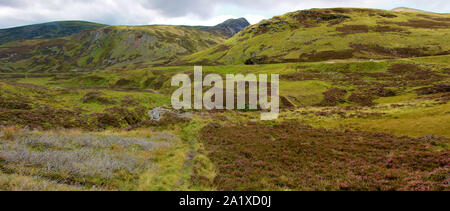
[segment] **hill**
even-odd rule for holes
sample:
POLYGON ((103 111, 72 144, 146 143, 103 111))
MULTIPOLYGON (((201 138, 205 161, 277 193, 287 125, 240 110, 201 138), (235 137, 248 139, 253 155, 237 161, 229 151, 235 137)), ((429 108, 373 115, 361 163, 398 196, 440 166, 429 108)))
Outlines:
POLYGON ((113 66, 124 68, 129 65, 150 64, 163 64, 175 60, 178 56, 191 54, 214 46, 222 42, 226 39, 219 35, 212 33, 195 29, 178 26, 174 26, 154 25, 155 26, 139 26, 135 27, 119 26, 113 26, 87 31, 67 37, 51 39, 30 40, 19 42, 11 42, 0 46, 0 72, 57 72, 91 70, 113 66))
POLYGON ((59 21, 57 22, 52 22, 32 25, 17 27, 6 29, 0 29, 0 45, 8 42, 25 40, 36 39, 43 39, 56 38, 68 36, 90 29, 95 29, 107 26, 106 25, 88 22, 80 21, 59 21))
POLYGON ((264 21, 246 28, 238 34, 224 43, 215 47, 186 57, 176 62, 175 64, 201 64, 205 65, 226 64, 253 64, 295 62, 308 62, 341 59, 376 59, 399 58, 438 55, 444 55, 450 53, 450 15, 446 14, 405 12, 370 9, 344 8, 335 8, 333 9, 313 9, 293 12, 264 21))

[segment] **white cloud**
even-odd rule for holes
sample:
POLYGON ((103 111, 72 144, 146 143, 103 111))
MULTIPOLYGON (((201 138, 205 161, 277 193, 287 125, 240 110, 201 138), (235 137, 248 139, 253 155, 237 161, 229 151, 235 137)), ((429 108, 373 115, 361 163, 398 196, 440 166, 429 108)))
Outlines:
POLYGON ((332 7, 359 7, 389 9, 400 6, 404 6, 439 12, 450 12, 450 5, 447 0, 437 0, 433 1, 419 0, 316 0, 219 0, 212 1, 208 0, 95 0, 0 0, 0 28, 60 20, 83 20, 115 25, 144 25, 148 24, 201 25, 214 25, 230 18, 246 17, 252 23, 256 23, 263 19, 270 18, 275 15, 280 15, 288 12, 302 9, 332 7))

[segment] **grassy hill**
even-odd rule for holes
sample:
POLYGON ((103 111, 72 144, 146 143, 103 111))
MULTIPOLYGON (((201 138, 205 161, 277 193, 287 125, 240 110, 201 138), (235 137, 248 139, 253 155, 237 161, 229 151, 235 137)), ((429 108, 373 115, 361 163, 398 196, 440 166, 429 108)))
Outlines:
POLYGON ((56 38, 68 36, 90 29, 95 29, 107 26, 106 25, 88 22, 82 21, 60 21, 56 22, 52 22, 32 25, 17 27, 6 29, 0 29, 0 45, 8 42, 25 40, 36 39, 43 39, 56 38))
POLYGON ((52 39, 29 40, 18 42, 12 42, 0 45, 0 72, 52 72, 92 70, 105 67, 116 66, 123 68, 129 65, 137 65, 145 63, 154 64, 163 64, 173 60, 178 56, 191 54, 214 46, 224 41, 224 37, 216 34, 191 28, 177 26, 173 26, 153 25, 155 26, 138 26, 134 27, 122 26, 113 26, 87 31, 67 37, 52 39))
POLYGON ((294 12, 272 18, 246 28, 238 34, 224 43, 215 47, 186 57, 176 62, 176 64, 202 64, 206 65, 223 64, 258 64, 292 62, 309 62, 344 59, 382 59, 415 57, 448 54, 450 49, 450 14, 444 14, 403 11, 392 11, 371 9, 341 8, 333 9, 313 9, 294 12))

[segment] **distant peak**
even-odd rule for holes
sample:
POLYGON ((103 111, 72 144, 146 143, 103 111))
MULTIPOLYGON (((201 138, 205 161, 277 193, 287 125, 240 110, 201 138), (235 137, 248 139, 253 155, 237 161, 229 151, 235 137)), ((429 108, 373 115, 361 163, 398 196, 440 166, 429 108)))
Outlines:
POLYGON ((237 19, 229 19, 224 22, 217 25, 211 28, 210 30, 221 34, 227 37, 232 37, 243 29, 250 25, 250 23, 244 18, 239 18, 237 19))
POLYGON ((228 24, 228 25, 231 24, 236 24, 247 25, 247 26, 251 24, 247 21, 247 19, 242 17, 242 18, 233 19, 229 19, 225 21, 224 22, 217 25, 218 26, 228 24))

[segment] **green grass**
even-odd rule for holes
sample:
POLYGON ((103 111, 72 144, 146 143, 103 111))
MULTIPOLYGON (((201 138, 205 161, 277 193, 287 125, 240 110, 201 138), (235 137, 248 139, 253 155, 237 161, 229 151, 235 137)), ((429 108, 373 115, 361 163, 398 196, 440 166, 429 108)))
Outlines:
POLYGON ((388 111, 390 115, 381 119, 364 119, 346 120, 344 123, 361 129, 367 131, 382 131, 391 133, 400 136, 420 137, 430 135, 450 137, 450 132, 448 126, 448 122, 450 122, 450 115, 448 112, 450 108, 450 104, 448 102, 447 104, 438 106, 406 109, 393 109, 388 111))
POLYGON ((329 83, 321 81, 294 81, 296 82, 288 81, 280 81, 280 94, 284 96, 288 96, 296 98, 295 102, 300 106, 311 106, 319 103, 322 101, 323 97, 322 93, 326 91, 326 90, 332 86, 329 83))

